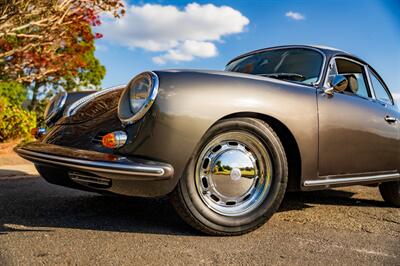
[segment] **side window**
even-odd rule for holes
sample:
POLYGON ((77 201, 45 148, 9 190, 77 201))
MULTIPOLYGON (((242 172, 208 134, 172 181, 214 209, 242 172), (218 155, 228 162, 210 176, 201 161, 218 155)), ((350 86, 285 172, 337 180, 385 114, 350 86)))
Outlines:
POLYGON ((389 104, 393 104, 392 100, 384 86, 381 82, 371 70, 369 70, 370 77, 371 81, 375 94, 376 98, 381 101, 389 104))
POLYGON ((336 59, 337 72, 342 75, 346 77, 348 81, 348 86, 344 92, 354 94, 367 98, 371 98, 372 96, 367 86, 367 77, 365 71, 364 66, 355 62, 348 60, 340 58, 341 59, 336 59))

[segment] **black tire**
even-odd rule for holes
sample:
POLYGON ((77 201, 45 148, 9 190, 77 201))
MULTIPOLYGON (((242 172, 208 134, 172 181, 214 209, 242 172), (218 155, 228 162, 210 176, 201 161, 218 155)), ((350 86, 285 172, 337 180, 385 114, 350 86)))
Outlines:
POLYGON ((381 183, 379 186, 379 190, 381 195, 385 202, 386 202, 391 205, 396 207, 400 207, 400 181, 392 181, 394 182, 389 182, 381 183))
POLYGON ((255 230, 269 220, 279 207, 284 197, 288 180, 288 165, 286 155, 282 144, 279 138, 272 128, 262 120, 250 118, 233 118, 222 120, 215 124, 203 137, 195 151, 187 166, 184 174, 174 190, 170 195, 170 199, 176 211, 183 220, 196 229, 204 233, 211 235, 240 235, 255 230), (195 164, 207 143, 217 136, 232 131, 243 131, 256 137, 268 152, 272 167, 272 174, 268 193, 259 205, 249 212, 239 216, 229 216, 218 213, 209 208, 200 197, 194 183, 195 177, 195 164))

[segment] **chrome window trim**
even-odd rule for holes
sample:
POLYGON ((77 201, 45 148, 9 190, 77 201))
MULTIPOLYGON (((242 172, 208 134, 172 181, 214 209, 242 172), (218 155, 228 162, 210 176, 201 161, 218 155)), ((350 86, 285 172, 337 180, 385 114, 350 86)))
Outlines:
POLYGON ((73 115, 82 107, 87 103, 93 100, 98 97, 115 90, 122 89, 126 87, 126 85, 117 85, 119 86, 114 86, 91 94, 80 99, 71 104, 64 112, 64 117, 69 117, 73 115))
POLYGON ((321 51, 320 49, 312 47, 306 46, 298 46, 295 45, 291 46, 285 46, 269 48, 254 52, 254 53, 251 52, 238 57, 233 59, 227 63, 225 67, 231 63, 242 58, 256 54, 270 51, 279 50, 300 49, 312 50, 317 52, 321 54, 323 58, 320 71, 319 76, 317 81, 311 84, 304 84, 302 85, 307 85, 316 86, 320 84, 324 75, 324 71, 327 59, 326 54, 321 51))
POLYGON ((367 65, 364 65, 364 70, 366 73, 368 85, 370 89, 371 93, 371 96, 372 94, 374 100, 377 100, 375 90, 373 87, 371 79, 369 73, 367 65))
MULTIPOLYGON (((131 83, 139 76, 147 73, 149 74, 151 78, 151 82, 152 86, 150 95, 149 96, 146 100, 144 104, 139 111, 128 118, 121 118, 120 111, 118 107, 118 116, 121 122, 125 125, 129 125, 134 123, 142 118, 148 111, 153 104, 158 94, 159 88, 159 78, 157 74, 151 71, 147 71, 139 74, 134 77, 130 83, 126 86, 125 91, 130 90, 131 83)), ((119 106, 124 99, 123 95, 121 95, 118 106, 119 106)), ((123 94, 125 93, 124 91, 123 94)))
POLYGON ((368 79, 371 89, 374 93, 375 97, 374 99, 380 103, 385 104, 383 105, 387 105, 390 103, 379 100, 376 96, 375 89, 373 86, 372 80, 370 75, 370 71, 372 73, 379 82, 384 88, 384 89, 388 94, 390 98, 391 102, 390 106, 394 106, 394 99, 389 89, 380 77, 375 75, 375 74, 378 74, 373 72, 377 72, 375 71, 369 66, 365 65, 365 68, 367 73, 368 79))
MULTIPOLYGON (((69 95, 65 92, 59 92, 62 94, 61 99, 56 107, 55 105, 53 110, 50 110, 50 114, 49 116, 45 118, 45 124, 48 125, 55 116, 61 111, 65 104, 66 100, 68 96, 69 95)), ((48 103, 51 104, 51 103, 52 102, 48 103)))
MULTIPOLYGON (((336 59, 342 59, 347 60, 351 62, 355 63, 363 67, 363 68, 366 73, 367 81, 366 80, 367 86, 371 94, 371 98, 369 97, 367 98, 360 95, 354 94, 364 99, 376 99, 375 97, 375 93, 372 88, 370 84, 369 75, 365 68, 367 67, 367 65, 361 62, 351 58, 344 56, 340 55, 338 56, 333 56, 330 60, 328 66, 332 63, 335 63, 336 65, 336 59)), ((328 88, 329 86, 328 82, 329 78, 329 70, 328 68, 326 72, 325 75, 325 79, 323 83, 323 88, 328 88)))

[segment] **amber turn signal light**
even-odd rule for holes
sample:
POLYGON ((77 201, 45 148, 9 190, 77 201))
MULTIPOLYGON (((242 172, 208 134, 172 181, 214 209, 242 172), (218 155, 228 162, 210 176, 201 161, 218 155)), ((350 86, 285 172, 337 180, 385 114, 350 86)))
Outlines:
POLYGON ((32 136, 37 139, 41 139, 46 133, 46 129, 45 128, 41 128, 35 127, 37 128, 32 128, 30 133, 31 133, 32 136))
POLYGON ((104 147, 113 149, 121 147, 125 144, 127 139, 127 135, 125 132, 121 131, 116 131, 107 134, 102 137, 102 144, 104 147))
POLYGON ((36 138, 36 136, 38 132, 38 128, 32 128, 30 132, 32 136, 36 138))

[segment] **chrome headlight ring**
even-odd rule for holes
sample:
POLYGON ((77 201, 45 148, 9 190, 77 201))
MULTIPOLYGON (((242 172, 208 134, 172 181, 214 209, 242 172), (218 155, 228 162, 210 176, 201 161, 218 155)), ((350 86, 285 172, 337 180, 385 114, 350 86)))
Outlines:
POLYGON ((134 77, 122 93, 119 101, 118 110, 118 116, 121 122, 126 125, 134 123, 142 118, 148 111, 153 104, 157 96, 159 88, 159 79, 157 75, 153 72, 144 72, 134 77))
POLYGON ((68 94, 65 92, 60 92, 53 97, 48 104, 45 110, 44 115, 46 125, 50 126, 49 125, 55 122, 56 121, 53 121, 61 112, 66 102, 66 101, 68 94))

